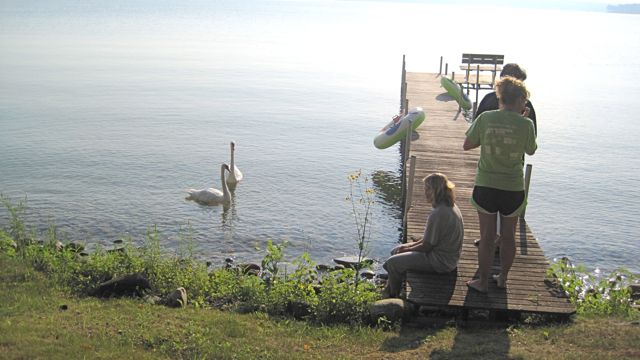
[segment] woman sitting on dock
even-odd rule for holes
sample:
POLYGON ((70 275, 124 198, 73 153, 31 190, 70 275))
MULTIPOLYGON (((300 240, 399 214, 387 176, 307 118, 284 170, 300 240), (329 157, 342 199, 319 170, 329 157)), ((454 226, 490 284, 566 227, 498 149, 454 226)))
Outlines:
POLYGON ((424 234, 421 240, 400 245, 392 250, 392 256, 382 265, 389 275, 387 284, 382 294, 382 298, 393 297, 398 297, 404 274, 409 270, 419 272, 430 272, 443 273, 452 271, 456 268, 460 257, 464 235, 464 228, 462 216, 455 202, 454 184, 442 173, 433 173, 424 178, 425 197, 432 204, 433 210, 428 218, 424 234))
POLYGON ((493 277, 499 288, 505 288, 509 271, 515 257, 515 234, 518 218, 526 206, 522 161, 524 154, 533 155, 537 149, 536 136, 533 122, 527 117, 528 113, 526 105, 529 93, 522 81, 510 76, 499 79, 496 85, 496 91, 499 101, 499 110, 489 111, 482 114, 475 120, 467 131, 463 149, 468 150, 481 147, 481 153, 478 165, 471 202, 477 209, 479 220, 481 238, 478 252, 479 278, 466 283, 470 288, 484 293, 488 292, 489 271, 493 261, 496 232, 496 221, 499 213, 501 219, 501 237, 500 252, 501 272, 493 277))

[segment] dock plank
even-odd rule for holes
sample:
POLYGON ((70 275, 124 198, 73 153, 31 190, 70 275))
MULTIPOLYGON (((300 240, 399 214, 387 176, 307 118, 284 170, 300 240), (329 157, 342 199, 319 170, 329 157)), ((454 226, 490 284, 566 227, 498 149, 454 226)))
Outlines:
MULTIPOLYGON (((491 282, 488 295, 467 290, 466 281, 477 275, 477 247, 472 244, 480 235, 476 210, 469 202, 473 187, 480 150, 463 151, 462 146, 468 125, 463 115, 458 113, 458 104, 440 87, 439 74, 406 72, 408 107, 420 106, 425 110, 426 119, 418 129, 418 138, 411 142, 410 155, 416 156, 415 175, 413 186, 413 196, 407 216, 407 238, 421 238, 426 220, 432 209, 425 199, 422 178, 433 172, 443 172, 456 184, 457 202, 465 221, 465 234, 462 254, 457 270, 449 274, 423 274, 411 272, 406 275, 405 294, 407 300, 420 305, 507 311, 522 311, 539 313, 574 314, 575 309, 563 294, 547 284, 544 277, 549 264, 534 235, 524 219, 520 219, 516 235, 516 257, 505 289, 499 289, 491 282)), ((500 270, 499 256, 495 255, 491 273, 496 273, 500 270)))

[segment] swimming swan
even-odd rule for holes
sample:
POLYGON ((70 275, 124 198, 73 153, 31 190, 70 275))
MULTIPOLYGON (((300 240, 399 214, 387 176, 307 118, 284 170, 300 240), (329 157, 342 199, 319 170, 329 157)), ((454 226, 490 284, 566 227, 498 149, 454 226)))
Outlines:
POLYGON ((236 167, 234 162, 235 142, 233 141, 232 140, 230 144, 231 150, 230 174, 226 180, 228 184, 236 184, 242 180, 243 179, 243 175, 241 171, 236 167))
POLYGON ((192 200, 200 204, 207 205, 220 205, 218 204, 229 205, 231 201, 230 195, 225 179, 225 171, 229 171, 229 166, 223 163, 221 166, 220 175, 222 187, 222 191, 212 188, 196 190, 197 189, 187 189, 188 196, 184 199, 188 200, 192 200))

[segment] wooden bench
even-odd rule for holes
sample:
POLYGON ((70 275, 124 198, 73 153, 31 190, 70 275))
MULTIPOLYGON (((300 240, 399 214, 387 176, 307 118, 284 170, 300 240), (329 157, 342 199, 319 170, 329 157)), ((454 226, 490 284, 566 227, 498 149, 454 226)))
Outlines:
POLYGON ((469 89, 470 88, 477 90, 484 88, 492 89, 495 82, 497 72, 501 70, 504 62, 504 55, 482 54, 472 54, 464 53, 462 56, 462 64, 460 67, 464 72, 465 75, 463 84, 469 89), (482 77, 482 72, 489 72, 489 75, 482 77), (475 70, 475 77, 470 76, 475 70))
POLYGON ((462 64, 459 66, 463 73, 458 76, 452 73, 452 80, 460 84, 463 90, 466 89, 466 94, 469 95, 471 89, 475 90, 475 102, 473 106, 473 111, 474 115, 478 102, 478 91, 483 89, 490 90, 494 87, 496 79, 497 73, 502 70, 502 66, 504 62, 504 55, 486 54, 478 54, 462 53, 462 64))

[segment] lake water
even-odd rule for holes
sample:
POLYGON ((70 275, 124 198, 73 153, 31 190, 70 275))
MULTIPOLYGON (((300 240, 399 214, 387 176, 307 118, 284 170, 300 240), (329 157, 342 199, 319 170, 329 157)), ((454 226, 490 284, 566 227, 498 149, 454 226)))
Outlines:
MULTIPOLYGON (((534 169, 527 219, 549 258, 567 256, 591 268, 612 269, 621 265, 639 273, 640 233, 639 126, 640 96, 640 17, 621 14, 380 2, 332 1, 113 1, 2 1, 0 14, 0 192, 16 201, 28 197, 29 223, 42 229, 53 222, 72 239, 106 245, 125 234, 140 242, 149 226, 158 225, 165 247, 176 249, 189 232, 197 257, 219 261, 227 255, 254 261, 261 259, 267 239, 291 242, 287 253, 292 257, 308 250, 317 262, 329 262, 332 257, 354 253, 356 248, 347 174, 358 169, 376 180, 373 186, 381 192, 376 203, 369 255, 382 260, 400 237, 399 211, 384 192, 398 182, 399 156, 397 147, 379 151, 372 146, 373 137, 398 109, 401 60, 406 53, 408 71, 437 72, 440 56, 456 68, 463 52, 504 54, 507 62, 520 62, 529 72, 528 84, 539 120, 539 151, 529 159, 534 169), (246 176, 234 193, 232 208, 204 207, 184 200, 185 188, 220 187, 219 164, 229 161, 229 141, 237 142, 236 163, 246 176)), ((1 209, 0 224, 6 224, 7 212, 1 209)))

